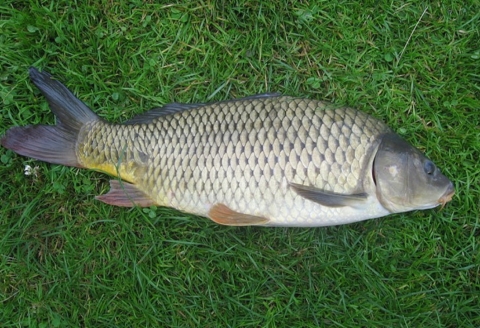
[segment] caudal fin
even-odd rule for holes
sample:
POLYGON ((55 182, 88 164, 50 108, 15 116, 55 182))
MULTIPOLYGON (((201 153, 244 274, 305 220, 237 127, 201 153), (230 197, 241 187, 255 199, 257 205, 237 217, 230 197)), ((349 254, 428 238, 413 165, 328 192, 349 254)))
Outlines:
POLYGON ((52 163, 79 167, 83 166, 78 161, 75 151, 78 135, 82 127, 88 122, 99 120, 98 116, 93 113, 86 105, 72 94, 63 84, 56 80, 47 72, 40 72, 36 69, 32 67, 29 71, 30 77, 32 81, 40 90, 47 100, 53 113, 56 115, 56 125, 52 126, 40 125, 32 125, 21 127, 14 127, 8 130, 5 135, 0 141, 1 145, 21 155, 52 163))

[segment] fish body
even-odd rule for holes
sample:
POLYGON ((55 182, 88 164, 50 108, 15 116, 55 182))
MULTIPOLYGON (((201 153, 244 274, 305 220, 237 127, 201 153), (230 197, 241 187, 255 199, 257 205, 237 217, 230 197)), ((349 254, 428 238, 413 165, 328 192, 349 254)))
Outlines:
POLYGON ((375 197, 375 187, 370 173, 374 153, 379 144, 379 136, 389 131, 385 125, 364 113, 348 108, 326 109, 327 104, 321 101, 266 95, 251 98, 215 103, 156 117, 145 122, 140 118, 122 125, 112 125, 98 120, 86 126, 84 138, 77 144, 77 157, 82 166, 108 172, 132 183, 151 198, 156 205, 173 207, 186 212, 207 216, 213 205, 221 203, 234 211, 250 215, 269 218, 269 225, 285 225, 302 226, 329 225, 354 221, 388 214, 375 197), (354 194, 360 191, 372 194, 357 207, 327 207, 302 197, 289 186, 293 183, 299 185, 316 186, 326 191, 342 194, 354 194))
POLYGON ((20 154, 49 162, 87 168, 105 172, 119 178, 111 181, 111 192, 96 198, 109 204, 121 206, 168 206, 186 212, 208 217, 217 223, 230 225, 301 226, 325 226, 349 223, 383 216, 393 213, 434 207, 450 200, 453 194, 453 185, 429 160, 380 121, 363 112, 347 107, 336 108, 326 102, 271 94, 258 95, 245 98, 206 104, 170 104, 150 111, 121 124, 111 124, 100 119, 63 85, 48 74, 32 68, 29 75, 46 97, 57 118, 57 125, 18 127, 10 129, 2 139, 2 145, 20 154))

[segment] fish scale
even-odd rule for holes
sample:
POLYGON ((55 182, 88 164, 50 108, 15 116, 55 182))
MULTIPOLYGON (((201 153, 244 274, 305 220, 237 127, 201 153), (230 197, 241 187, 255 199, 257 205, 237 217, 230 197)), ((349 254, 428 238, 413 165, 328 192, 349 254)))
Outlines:
MULTIPOLYGON (((316 186, 327 191, 350 194, 356 192, 364 181, 359 177, 365 173, 358 169, 365 166, 379 136, 389 130, 387 126, 364 113, 348 108, 330 109, 325 102, 287 97, 253 99, 215 103, 194 109, 159 117, 150 123, 114 125, 100 121, 86 127, 85 138, 78 141, 78 156, 84 166, 109 172, 135 184, 139 189, 149 194, 158 205, 169 206, 205 217, 213 204, 221 203, 238 212, 272 218, 282 225, 292 221, 309 223, 325 209, 301 197, 287 187, 287 182, 316 186), (142 156, 147 158, 146 162, 138 161, 142 156), (291 210, 296 206, 303 209, 298 211, 291 210), (105 170, 108 164, 116 166, 105 170)), ((322 219, 337 214, 334 210, 321 215, 322 219)))
POLYGON ((454 193, 453 185, 430 160, 392 131, 383 123, 365 113, 346 107, 336 108, 323 101, 268 94, 208 104, 169 104, 142 114, 122 124, 113 124, 103 121, 62 84, 47 73, 30 68, 30 78, 45 96, 57 118, 56 126, 37 125, 11 128, 0 141, 3 146, 20 154, 53 163, 95 169, 117 177, 110 181, 110 192, 97 197, 100 201, 117 206, 169 206, 183 211, 208 217, 217 223, 229 225, 303 226, 324 226, 348 223, 416 209, 432 208, 450 201, 454 193))

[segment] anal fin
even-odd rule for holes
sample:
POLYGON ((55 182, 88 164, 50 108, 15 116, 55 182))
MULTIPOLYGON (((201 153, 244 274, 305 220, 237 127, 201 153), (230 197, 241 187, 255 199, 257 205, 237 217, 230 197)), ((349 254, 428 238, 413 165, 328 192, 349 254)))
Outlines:
POLYGON ((125 207, 135 207, 133 206, 146 207, 156 205, 156 203, 148 196, 134 185, 129 183, 117 180, 110 180, 110 190, 107 194, 96 196, 96 199, 101 201, 107 204, 116 206, 125 207))
POLYGON ((209 218, 213 221, 219 224, 233 226, 239 226, 262 225, 266 225, 270 221, 268 218, 257 216, 245 214, 234 211, 225 205, 220 203, 214 205, 210 210, 208 214, 209 218))

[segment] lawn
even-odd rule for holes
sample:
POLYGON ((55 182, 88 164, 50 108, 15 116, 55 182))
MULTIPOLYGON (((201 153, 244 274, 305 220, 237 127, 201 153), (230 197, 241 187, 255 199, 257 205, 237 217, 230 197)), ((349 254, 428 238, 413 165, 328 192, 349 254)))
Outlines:
POLYGON ((216 1, 202 0, 163 4, 152 1, 41 1, 3 0, 0 6, 0 136, 11 126, 55 123, 45 99, 27 78, 30 65, 50 71, 105 120, 121 122, 153 107, 172 102, 192 103, 228 99, 266 92, 321 99, 358 108, 386 122, 394 130, 428 155, 455 184, 456 195, 444 208, 414 212, 342 226, 319 228, 224 227, 205 219, 166 208, 127 209, 108 206, 93 198, 108 191, 109 177, 100 173, 34 161, 0 147, 0 326, 5 327, 474 327, 480 327, 480 36, 480 3, 476 0, 425 1, 216 1), (30 176, 24 173, 27 164, 31 167, 30 176))

